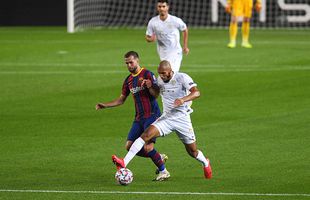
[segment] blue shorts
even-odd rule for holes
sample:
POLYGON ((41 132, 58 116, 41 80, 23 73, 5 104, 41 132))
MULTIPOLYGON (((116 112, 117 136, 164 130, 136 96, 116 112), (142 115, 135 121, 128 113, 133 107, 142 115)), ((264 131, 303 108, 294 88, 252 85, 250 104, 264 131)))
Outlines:
MULTIPOLYGON (((127 140, 132 141, 134 141, 142 135, 142 133, 159 117, 156 115, 152 115, 152 116, 148 118, 140 119, 140 121, 137 121, 135 120, 132 125, 131 129, 128 134, 127 140)), ((157 138, 154 138, 150 141, 155 143, 156 139, 157 138)))

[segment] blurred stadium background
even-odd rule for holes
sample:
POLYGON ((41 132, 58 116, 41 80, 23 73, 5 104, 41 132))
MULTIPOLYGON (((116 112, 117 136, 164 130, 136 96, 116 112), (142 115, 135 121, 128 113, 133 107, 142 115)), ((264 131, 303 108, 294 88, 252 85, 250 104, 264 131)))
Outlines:
POLYGON ((210 156, 215 176, 210 182, 203 179, 201 166, 189 157, 174 134, 156 142, 157 149, 169 155, 167 166, 172 174, 172 178, 163 184, 150 181, 154 175, 154 169, 151 162, 141 158, 135 158, 130 167, 134 174, 134 182, 126 188, 114 183, 115 168, 110 161, 112 154, 125 155, 124 143, 133 118, 133 109, 131 97, 122 107, 96 112, 95 105, 99 101, 111 100, 119 95, 122 82, 128 73, 123 63, 123 54, 129 50, 135 50, 140 53, 142 65, 155 72, 158 58, 154 44, 147 44, 144 40, 146 21, 156 13, 155 1, 95 0, 77 0, 71 11, 71 30, 67 24, 67 2, 63 0, 46 1, 32 0, 12 0, 1 2, 0 15, 0 199, 174 199, 260 199, 291 200, 310 199, 310 173, 309 169, 310 137, 310 65, 309 0, 264 0, 265 15, 254 15, 251 34, 252 49, 227 49, 229 16, 224 13, 224 0, 194 1, 172 0, 171 13, 180 16, 190 26, 189 45, 191 51, 188 56, 184 56, 181 70, 190 74, 197 82, 202 95, 193 105, 195 111, 192 116, 199 146, 210 156))
MULTIPOLYGON (((58 0, 50 1, 30 0, 26 1, 20 0, 12 0, 10 1, 4 1, 0 9, 0 25, 66 25, 67 21, 67 11, 69 16, 69 23, 76 28, 101 27, 111 26, 114 27, 144 27, 149 19, 156 14, 156 0, 140 0, 136 1, 118 0, 58 0)), ((310 24, 310 6, 308 0, 262 0, 262 11, 260 14, 254 13, 252 21, 252 27, 269 28, 309 28, 310 24)), ((211 28, 226 27, 229 23, 229 15, 225 13, 224 7, 227 0, 196 0, 192 1, 182 0, 171 0, 171 13, 180 17, 191 27, 204 27, 211 28)))

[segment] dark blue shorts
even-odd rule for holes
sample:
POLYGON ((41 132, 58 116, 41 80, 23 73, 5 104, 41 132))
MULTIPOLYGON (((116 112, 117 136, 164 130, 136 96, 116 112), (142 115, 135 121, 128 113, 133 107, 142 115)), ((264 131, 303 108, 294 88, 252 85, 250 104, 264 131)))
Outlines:
MULTIPOLYGON (((141 135, 149 126, 151 124, 159 117, 156 115, 152 115, 152 116, 148 118, 142 119, 139 121, 137 121, 135 120, 132 125, 131 129, 128 134, 127 140, 134 141, 141 136, 141 135)), ((156 139, 157 138, 153 138, 151 141, 155 143, 156 139)))

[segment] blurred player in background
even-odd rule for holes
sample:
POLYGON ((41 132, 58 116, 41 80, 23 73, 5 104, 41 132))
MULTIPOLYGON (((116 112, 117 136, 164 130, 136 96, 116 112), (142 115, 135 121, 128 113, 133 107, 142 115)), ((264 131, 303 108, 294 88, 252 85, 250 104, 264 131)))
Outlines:
MULTIPOLYGON (((190 115, 193 111, 190 106, 192 101, 200 96, 200 93, 195 82, 193 81, 191 77, 184 73, 173 72, 169 62, 164 60, 160 62, 158 69, 159 78, 158 79, 158 85, 160 89, 160 94, 162 98, 163 106, 163 114, 153 123, 147 129, 133 144, 126 156, 122 159, 114 155, 112 157, 113 162, 118 166, 126 167, 140 149, 143 148, 144 144, 159 136, 165 136, 175 131, 179 138, 183 143, 188 154, 194 158, 202 164, 205 178, 209 179, 212 178, 212 173, 211 166, 209 161, 200 150, 197 149, 195 133, 192 124, 190 115)), ((169 171, 161 171, 158 175, 156 179, 158 181, 164 180, 170 177, 169 171)))
MULTIPOLYGON (((242 26, 242 41, 241 46, 245 48, 252 48, 252 46, 249 42, 250 28, 250 21, 252 16, 253 0, 227 0, 226 11, 226 12, 231 14, 231 20, 229 30, 230 37, 230 41, 228 45, 229 48, 235 48, 236 46, 236 41, 238 29, 238 19, 239 17, 243 17, 242 26)), ((255 6, 255 10, 260 13, 261 7, 261 0, 256 0, 255 6)))
MULTIPOLYGON (((138 52, 130 51, 125 54, 125 62, 130 73, 127 77, 123 83, 121 95, 116 99, 110 102, 104 103, 98 103, 96 106, 96 110, 108 108, 122 105, 126 100, 129 94, 132 93, 135 105, 135 119, 132 125, 132 127, 128 135, 126 144, 126 148, 128 151, 132 144, 136 139, 140 137, 144 130, 160 116, 160 110, 156 98, 158 95, 158 90, 159 90, 155 76, 152 72, 144 68, 140 67, 139 62, 139 57, 138 52)), ((159 171, 165 169, 164 163, 167 158, 166 154, 159 154, 154 148, 155 140, 149 140, 145 145, 137 154, 142 157, 150 157, 154 163, 157 167, 159 171)))
POLYGON ((183 20, 175 16, 169 14, 169 4, 168 0, 158 0, 157 5, 157 10, 159 14, 151 19, 148 24, 146 32, 146 38, 145 36, 147 42, 152 42, 157 41, 157 50, 160 60, 168 60, 171 64, 172 70, 176 72, 179 71, 182 59, 182 48, 180 44, 180 32, 184 33, 183 34, 183 51, 186 56, 189 52, 188 43, 188 29, 186 25, 183 20))

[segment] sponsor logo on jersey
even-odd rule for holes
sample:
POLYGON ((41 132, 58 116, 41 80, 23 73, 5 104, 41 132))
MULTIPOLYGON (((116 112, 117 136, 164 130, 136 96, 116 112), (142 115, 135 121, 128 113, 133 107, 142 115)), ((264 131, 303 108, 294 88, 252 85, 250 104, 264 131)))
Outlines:
POLYGON ((145 89, 145 87, 141 86, 137 86, 139 87, 131 88, 130 91, 133 95, 134 94, 139 92, 145 89))

